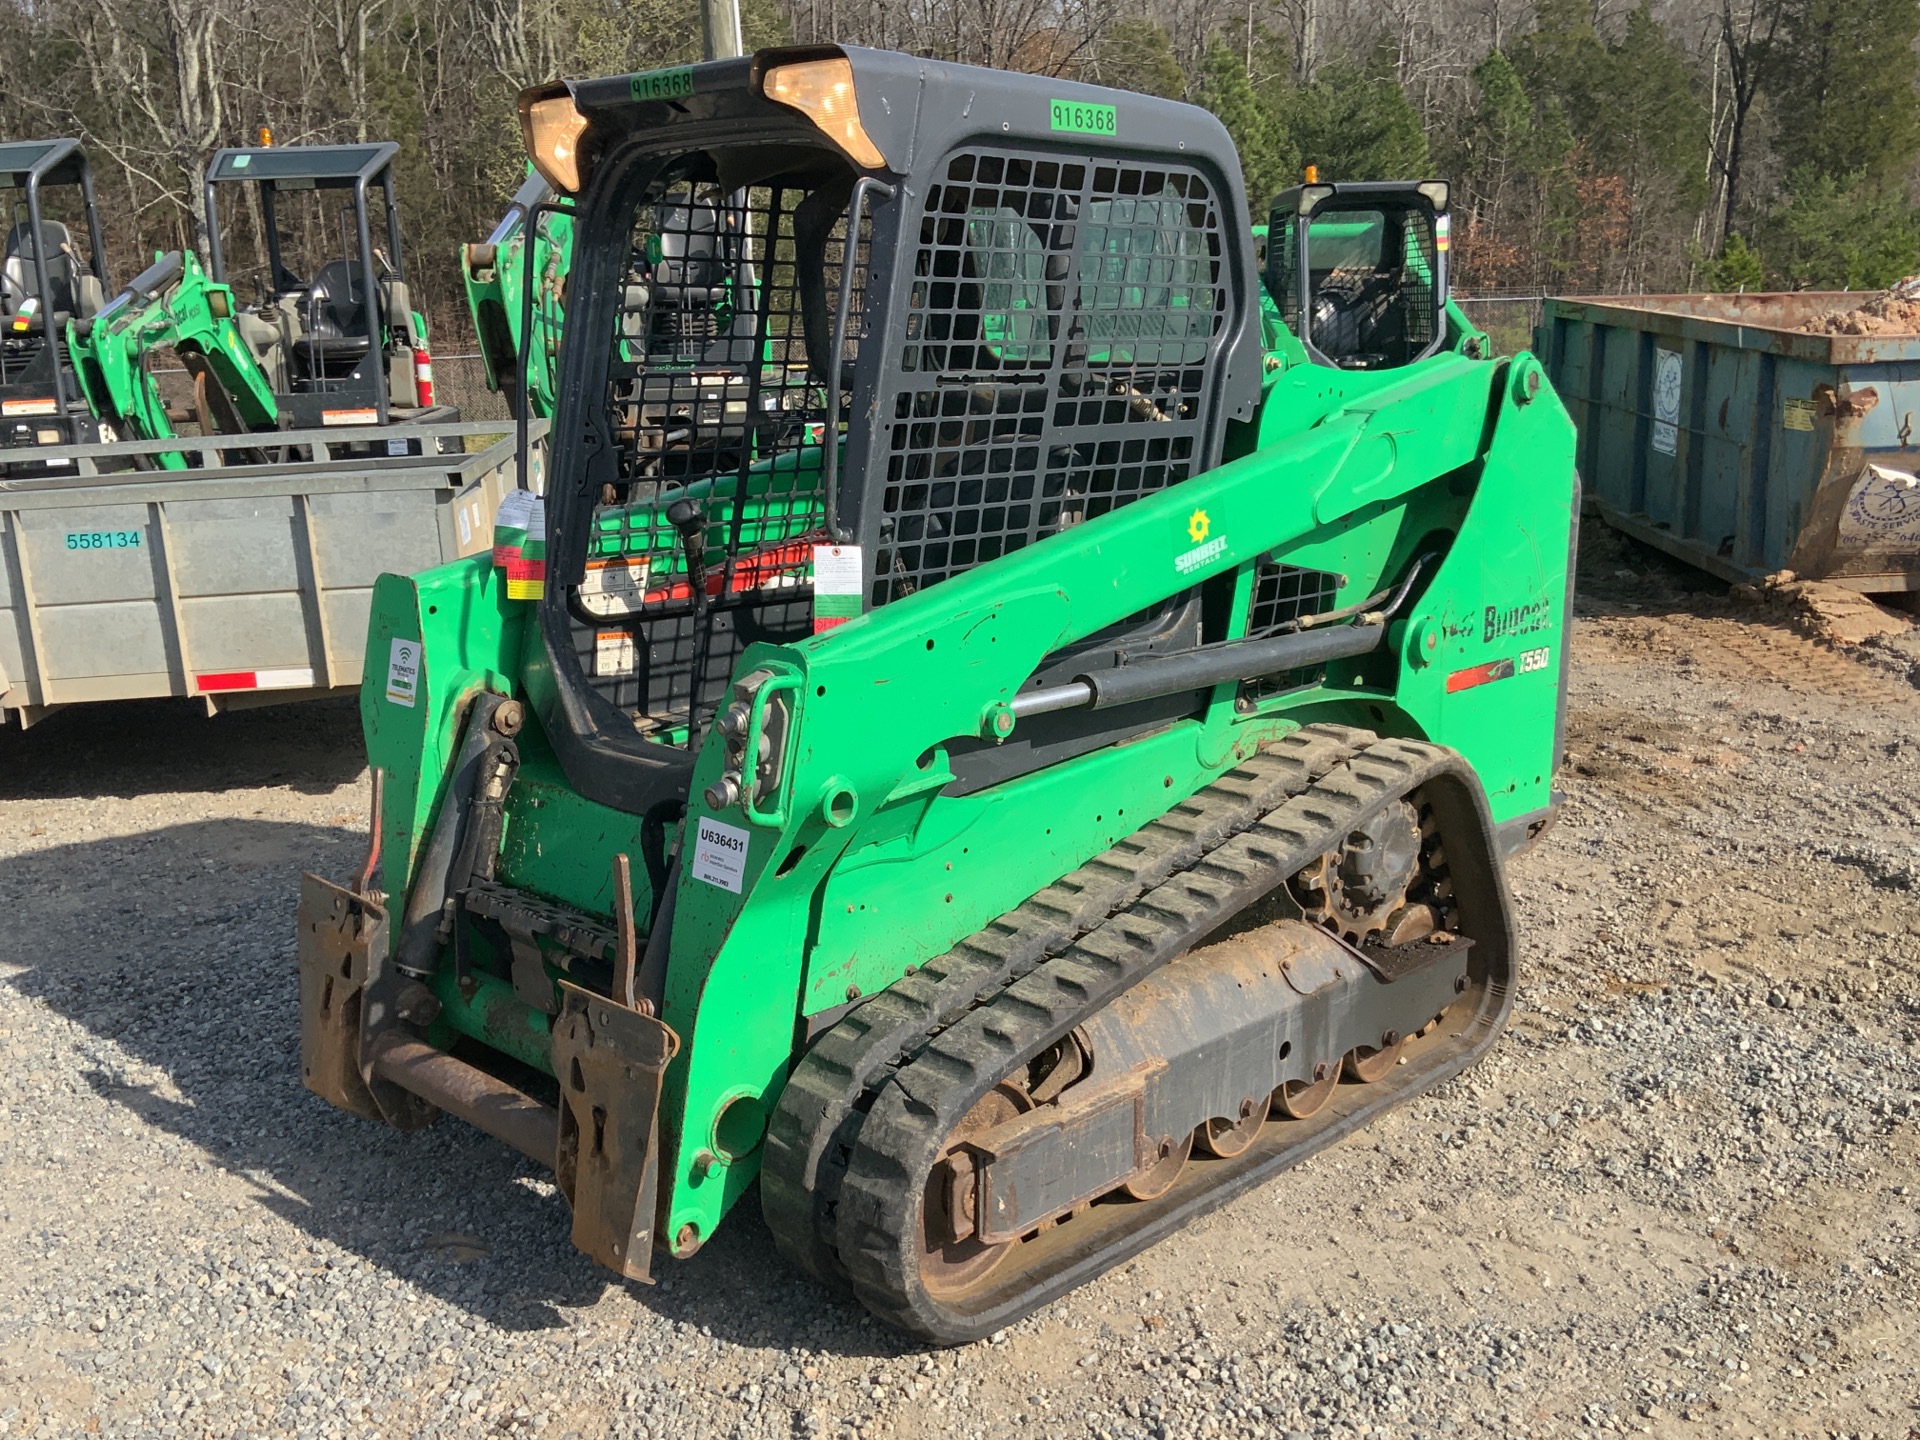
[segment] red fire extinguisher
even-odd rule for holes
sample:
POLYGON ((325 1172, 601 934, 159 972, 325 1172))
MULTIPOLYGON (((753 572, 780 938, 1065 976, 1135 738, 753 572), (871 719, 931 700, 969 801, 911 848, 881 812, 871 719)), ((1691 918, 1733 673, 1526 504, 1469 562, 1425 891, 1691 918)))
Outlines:
POLYGON ((423 343, 412 350, 417 405, 424 409, 434 405, 434 380, 431 355, 423 343))

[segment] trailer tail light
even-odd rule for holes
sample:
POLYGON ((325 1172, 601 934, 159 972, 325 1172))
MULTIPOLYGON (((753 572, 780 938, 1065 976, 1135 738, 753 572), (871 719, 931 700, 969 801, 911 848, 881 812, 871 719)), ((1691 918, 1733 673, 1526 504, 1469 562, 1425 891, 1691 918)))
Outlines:
POLYGON ((423 344, 412 351, 417 405, 423 409, 433 407, 435 390, 431 355, 423 344))

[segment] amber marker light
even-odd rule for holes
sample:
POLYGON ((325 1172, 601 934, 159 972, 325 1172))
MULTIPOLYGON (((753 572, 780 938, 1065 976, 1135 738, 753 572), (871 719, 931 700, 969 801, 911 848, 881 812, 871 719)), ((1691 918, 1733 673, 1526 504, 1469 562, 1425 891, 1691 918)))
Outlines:
POLYGON ((843 56, 784 64, 766 71, 762 86, 765 97, 800 111, 859 165, 870 170, 886 167, 885 158, 864 128, 859 113, 851 61, 843 56))
POLYGON ((570 194, 577 194, 582 186, 581 148, 588 122, 576 107, 571 95, 563 93, 534 101, 523 110, 523 127, 526 150, 537 171, 557 190, 570 194))

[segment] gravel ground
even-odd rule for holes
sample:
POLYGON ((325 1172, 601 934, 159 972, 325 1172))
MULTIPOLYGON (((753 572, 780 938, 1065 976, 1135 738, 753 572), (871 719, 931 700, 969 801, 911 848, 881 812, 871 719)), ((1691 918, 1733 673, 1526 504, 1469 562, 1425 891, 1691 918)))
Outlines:
POLYGON ((1920 854, 1913 653, 1891 644, 1862 663, 1819 647, 1648 554, 1602 537, 1585 554, 1563 822, 1513 872, 1529 948, 1514 1028, 1479 1068, 1006 1333, 957 1352, 917 1350, 786 1273, 750 1203, 703 1252, 651 1289, 614 1285, 568 1246, 566 1211, 546 1174, 456 1121, 405 1137, 330 1111, 297 1082, 291 908, 301 869, 345 875, 358 857, 366 789, 352 708, 317 706, 205 720, 187 706, 131 706, 63 716, 0 739, 0 1435, 923 1436, 1505 1436, 1603 1433, 1906 1438, 1920 1433, 1920 1128, 1920 854))

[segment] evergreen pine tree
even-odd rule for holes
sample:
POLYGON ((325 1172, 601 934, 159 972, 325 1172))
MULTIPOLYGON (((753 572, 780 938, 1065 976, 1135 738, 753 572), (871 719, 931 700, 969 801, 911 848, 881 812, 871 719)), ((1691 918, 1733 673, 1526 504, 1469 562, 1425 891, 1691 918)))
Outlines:
POLYGON ((1348 59, 1336 59, 1320 67, 1313 81, 1293 93, 1286 114, 1287 128, 1304 162, 1318 165, 1322 179, 1337 181, 1397 180, 1422 177, 1430 165, 1428 143, 1420 119, 1397 80, 1390 52, 1377 52, 1364 68, 1348 59))
POLYGON ((1920 31, 1920 0, 1790 0, 1765 70, 1776 121, 1773 146, 1790 173, 1804 165, 1833 178, 1861 174, 1873 182, 1896 182, 1910 173, 1920 146, 1920 97, 1915 88, 1914 46, 1920 31))
POLYGON ((1282 123, 1255 92, 1248 79, 1240 53, 1216 37, 1208 46, 1202 61, 1197 100, 1223 122, 1239 153, 1250 207, 1255 214, 1262 214, 1272 196, 1291 182, 1297 170, 1297 154, 1282 123))

